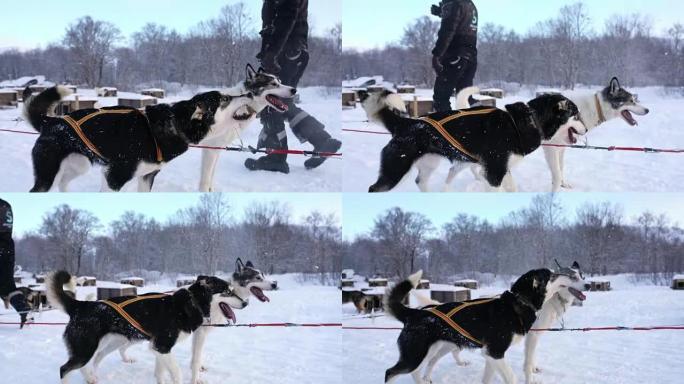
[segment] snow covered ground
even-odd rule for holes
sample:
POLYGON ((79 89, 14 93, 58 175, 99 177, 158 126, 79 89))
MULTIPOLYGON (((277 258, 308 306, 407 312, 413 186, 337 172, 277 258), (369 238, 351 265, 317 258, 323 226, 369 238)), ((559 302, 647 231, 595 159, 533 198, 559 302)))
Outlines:
MULTIPOLYGON (((293 328, 217 328, 210 333, 205 348, 205 366, 209 369, 201 376, 209 383, 342 383, 340 355, 341 330, 337 328, 293 328)), ((32 384, 57 383, 59 379, 59 368, 67 359, 67 353, 61 337, 64 326, 31 326, 20 331, 17 326, 0 325, 0 382, 32 384)), ((251 298, 249 307, 235 311, 238 323, 294 322, 299 323, 340 323, 340 294, 337 288, 297 283, 293 275, 271 276, 279 282, 280 290, 266 293, 271 300, 268 304, 251 298)), ((99 372, 99 384, 114 383, 140 384, 154 382, 154 356, 148 349, 148 342, 131 347, 128 354, 137 361, 132 364, 122 363, 117 352, 104 359, 99 372)), ((183 373, 184 383, 189 383, 190 377, 191 339, 186 339, 173 349, 183 373)), ((35 319, 39 322, 63 322, 69 320, 66 315, 56 310, 44 312, 35 319)), ((170 282, 139 289, 139 293, 172 290, 175 284, 170 282)), ((0 312, 0 321, 7 322, 16 321, 17 314, 3 308, 0 312)), ((94 287, 78 287, 79 300, 96 291, 94 287)), ((71 383, 85 383, 81 373, 75 372, 70 375, 71 383)))
MULTIPOLYGON (((337 192, 341 190, 342 160, 333 158, 317 169, 308 171, 302 166, 307 157, 290 155, 288 159, 290 166, 290 175, 267 172, 250 172, 243 166, 244 162, 251 154, 226 152, 220 157, 215 179, 215 190, 221 192, 337 192)), ((33 185, 33 175, 31 157, 31 150, 37 136, 0 132, 0 190, 4 192, 27 192, 33 185)), ((201 150, 191 149, 183 155, 169 163, 156 178, 154 192, 176 192, 197 191, 199 186, 201 155, 201 150)), ((331 135, 339 139, 341 134, 340 113, 340 95, 326 91, 322 88, 313 87, 300 89, 301 107, 323 122, 331 135)), ((101 179, 100 167, 95 167, 87 174, 71 183, 71 190, 78 192, 100 191, 101 179)), ((22 103, 18 108, 0 109, 0 129, 34 130, 25 122, 18 123, 11 121, 21 115, 22 103)), ((242 137, 245 145, 256 146, 261 125, 257 119, 242 137)), ((309 143, 301 144, 287 127, 290 149, 313 149, 309 143)), ((195 93, 185 89, 181 94, 170 96, 158 102, 172 102, 192 97, 195 93)), ((98 98, 102 106, 116 105, 117 97, 98 98)), ((78 93, 85 97, 95 97, 95 90, 79 89, 78 93)), ((127 191, 135 191, 137 183, 131 182, 123 189, 127 191)), ((120 97, 131 96, 131 93, 119 92, 120 97)))
MULTIPOLYGON (((570 149, 566 153, 566 181, 574 187, 568 191, 585 192, 589 191, 604 192, 674 192, 684 190, 684 170, 681 166, 683 154, 649 154, 633 152, 616 152, 570 149)), ((613 120, 591 131, 586 137, 590 145, 603 146, 627 146, 684 149, 684 98, 665 95, 662 88, 629 89, 638 94, 641 103, 649 108, 651 112, 648 116, 635 116, 639 123, 639 127, 631 127, 621 120, 613 120)), ((380 150, 390 141, 390 136, 349 132, 342 132, 345 145, 345 162, 343 192, 365 192, 376 180, 379 168, 380 150)), ((529 156, 514 169, 513 174, 521 192, 546 192, 551 190, 551 177, 541 149, 529 156)), ((344 129, 384 131, 383 127, 376 124, 361 122, 368 119, 361 107, 344 110, 342 120, 344 129)), ((470 171, 460 174, 452 186, 452 190, 462 192, 481 192, 486 190, 484 184, 476 180, 470 171)), ((448 162, 444 161, 435 173, 430 186, 431 190, 441 190, 449 168, 448 162)), ((417 172, 414 168, 394 190, 398 192, 418 192, 414 182, 417 172)), ((527 101, 534 97, 532 90, 526 89, 515 95, 509 95, 497 103, 499 107, 518 101, 527 101)), ((431 98, 432 90, 417 90, 418 96, 431 98)))
MULTIPOLYGON (((635 384, 639 383, 670 384, 681 383, 684 372, 680 350, 684 344, 684 331, 608 331, 604 332, 563 332, 547 333, 542 336, 537 351, 537 361, 543 372, 536 377, 540 382, 563 384, 597 383, 608 384, 635 384)), ((631 284, 625 276, 610 276, 612 292, 588 292, 584 307, 572 307, 564 316, 564 325, 568 328, 578 327, 684 325, 684 291, 675 291, 665 287, 631 284)), ((382 383, 386 369, 395 364, 398 358, 396 342, 400 330, 343 330, 343 360, 345 383, 382 383)), ((458 367, 449 355, 439 362, 433 375, 433 384, 460 383, 480 383, 484 367, 484 360, 479 351, 464 351, 460 356, 471 363, 468 367, 458 367)), ((373 319, 349 319, 356 314, 351 304, 344 304, 343 309, 343 323, 347 326, 401 327, 401 323, 388 317, 380 317, 373 319)), ((506 358, 516 374, 519 382, 524 382, 523 366, 524 343, 520 343, 508 351, 506 358)), ((505 289, 502 284, 494 287, 486 287, 473 291, 473 298, 500 293, 505 289)), ((410 375, 406 375, 397 380, 397 384, 414 383, 410 375)))

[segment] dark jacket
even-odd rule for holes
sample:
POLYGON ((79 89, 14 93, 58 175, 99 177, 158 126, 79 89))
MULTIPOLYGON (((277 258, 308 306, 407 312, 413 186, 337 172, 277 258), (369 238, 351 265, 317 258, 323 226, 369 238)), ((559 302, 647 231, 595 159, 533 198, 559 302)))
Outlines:
POLYGON ((433 50, 433 55, 441 58, 452 59, 458 56, 473 60, 477 55, 477 49, 478 13, 477 9, 471 0, 444 0, 441 5, 441 17, 442 19, 437 41, 433 50))
POLYGON ((0 296, 4 297, 15 290, 17 290, 13 279, 14 271, 14 266, 15 250, 14 243, 12 239, 12 226, 13 222, 11 205, 0 198, 0 296))
POLYGON ((261 59, 267 53, 277 58, 284 54, 294 59, 302 50, 307 50, 308 44, 308 34, 309 30, 308 19, 308 0, 264 0, 262 11, 262 15, 263 27, 260 33, 262 37, 262 48, 257 57, 261 59))

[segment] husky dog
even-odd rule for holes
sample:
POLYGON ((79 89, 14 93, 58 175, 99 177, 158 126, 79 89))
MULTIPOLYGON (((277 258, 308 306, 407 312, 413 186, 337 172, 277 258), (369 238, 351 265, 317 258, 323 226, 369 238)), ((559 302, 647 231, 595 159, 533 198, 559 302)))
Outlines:
POLYGON ((66 384, 66 377, 73 370, 80 369, 88 383, 95 383, 97 379, 93 371, 86 368, 86 364, 92 359, 101 343, 109 335, 115 335, 113 339, 125 339, 129 342, 138 342, 149 340, 156 355, 155 375, 158 382, 162 383, 166 372, 170 373, 173 384, 181 384, 182 378, 181 371, 172 353, 173 347, 181 340, 199 329, 207 317, 217 317, 219 312, 226 318, 235 320, 235 315, 230 307, 241 308, 246 304, 232 291, 229 283, 216 277, 200 276, 190 287, 178 290, 172 295, 156 295, 150 294, 134 297, 113 298, 103 302, 79 301, 64 293, 63 286, 73 280, 70 274, 64 271, 59 271, 50 275, 46 282, 48 301, 69 315, 70 319, 63 336, 69 353, 69 360, 60 369, 61 382, 66 384), (131 303, 125 307, 125 313, 118 312, 110 303, 121 304, 124 302, 131 303))
POLYGON ((419 309, 408 308, 403 303, 409 292, 417 286, 422 275, 422 270, 392 288, 386 296, 385 311, 403 323, 404 327, 397 341, 400 354, 399 361, 386 371, 385 382, 393 382, 398 375, 411 373, 416 383, 424 383, 419 368, 432 351, 441 350, 444 344, 452 344, 451 349, 481 348, 487 362, 483 379, 483 383, 490 383, 495 370, 507 384, 515 383, 515 374, 504 359, 506 353, 510 346, 528 333, 537 318, 536 314, 545 302, 570 283, 570 279, 554 273, 547 269, 540 269, 527 272, 514 283, 511 289, 497 298, 459 303, 450 303, 419 309))
MULTIPOLYGON (((544 302, 531 329, 545 329, 549 327, 566 312, 570 305, 576 300, 581 303, 587 298, 581 291, 590 289, 590 284, 585 281, 578 262, 574 262, 571 267, 562 267, 558 264, 559 269, 552 275, 557 279, 562 278, 566 282, 560 285, 560 290, 548 300, 544 302)), ((460 359, 459 353, 461 349, 449 343, 444 343, 430 351, 428 362, 423 379, 424 383, 430 383, 432 372, 437 362, 450 351, 458 366, 465 366, 469 363, 460 359)), ((533 372, 540 372, 535 362, 535 353, 537 344, 541 334, 540 332, 529 332, 525 337, 525 361, 524 368, 526 380, 526 384, 532 384, 533 372)), ((434 305, 441 305, 441 303, 416 295, 423 305, 427 306, 434 305)))
MULTIPOLYGON (((594 94, 569 94, 568 97, 578 106, 582 121, 589 131, 590 130, 612 119, 621 118, 631 126, 639 125, 632 114, 643 116, 649 114, 649 109, 639 104, 635 96, 621 86, 618 80, 615 76, 606 88, 594 94)), ((565 148, 551 147, 544 147, 544 154, 552 175, 552 192, 560 191, 561 187, 572 188, 564 180, 564 160, 565 148)))
POLYGON ((56 183, 61 191, 66 191, 71 181, 87 172, 94 163, 104 166, 104 178, 101 191, 118 191, 133 178, 138 178, 138 191, 150 192, 156 176, 164 165, 186 151, 190 144, 197 144, 213 132, 223 129, 224 125, 232 126, 235 121, 248 121, 264 103, 247 92, 239 95, 227 95, 216 91, 199 94, 189 100, 171 104, 162 104, 146 107, 144 112, 129 107, 115 107, 79 110, 62 117, 53 117, 49 115, 55 104, 72 91, 64 87, 56 86, 26 100, 24 111, 28 121, 40 134, 33 148, 32 154, 35 182, 31 192, 48 192, 56 183))
MULTIPOLYGON (((232 119, 228 116, 213 127, 210 133, 201 141, 200 145, 225 147, 233 143, 253 121, 258 113, 269 106, 280 113, 288 112, 288 104, 282 100, 292 98, 297 92, 295 88, 283 85, 279 79, 274 75, 267 73, 261 68, 255 71, 251 65, 246 66, 246 79, 235 87, 226 91, 227 94, 243 94, 248 93, 253 95, 255 102, 253 112, 248 118, 238 120, 232 119)), ((208 192, 213 190, 213 181, 218 160, 221 152, 215 150, 203 149, 200 187, 200 191, 208 192)))
POLYGON ((580 121, 577 107, 568 99, 559 95, 545 95, 526 103, 517 103, 506 106, 506 110, 479 107, 451 112, 433 114, 426 117, 447 129, 451 139, 440 133, 428 120, 402 117, 405 107, 399 96, 388 91, 371 94, 360 91, 361 103, 371 121, 379 122, 392 134, 392 138, 382 152, 379 179, 369 188, 369 192, 382 192, 392 190, 415 164, 420 172, 416 181, 421 191, 427 191, 430 176, 437 167, 441 158, 445 158, 454 164, 449 174, 447 185, 468 165, 479 164, 483 167, 483 177, 494 190, 502 187, 508 191, 515 191, 510 171, 513 164, 539 147, 542 141, 575 143, 577 135, 585 134, 586 129, 580 121))

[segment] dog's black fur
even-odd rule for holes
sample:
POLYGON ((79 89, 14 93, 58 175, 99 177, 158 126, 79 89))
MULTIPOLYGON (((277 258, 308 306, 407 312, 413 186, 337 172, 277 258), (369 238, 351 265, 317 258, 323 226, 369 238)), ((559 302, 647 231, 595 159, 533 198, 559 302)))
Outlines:
MULTIPOLYGON (((187 151, 189 144, 197 144, 206 136, 214 122, 214 115, 218 109, 230 103, 231 97, 216 91, 199 94, 189 100, 171 104, 162 104, 146 107, 144 114, 133 108, 119 107, 102 108, 105 110, 130 110, 129 114, 110 114, 98 116, 84 124, 83 132, 98 150, 104 158, 98 156, 90 150, 63 119, 48 116, 49 109, 63 97, 55 86, 31 98, 25 106, 28 121, 40 133, 32 152, 35 182, 31 192, 46 192, 52 187, 63 160, 69 155, 74 153, 84 155, 93 163, 101 164, 107 168, 105 176, 110 189, 117 191, 133 178, 136 171, 141 163, 158 164, 155 141, 158 145, 162 155, 162 163, 168 162, 187 151)), ((98 110, 86 109, 73 112, 69 116, 77 120, 98 110)), ((156 170, 145 176, 151 185, 159 171, 156 170)))
MULTIPOLYGON (((173 294, 162 298, 156 298, 139 301, 128 306, 124 309, 152 336, 149 338, 129 323, 111 307, 101 302, 79 301, 66 294, 62 286, 72 279, 68 272, 60 271, 52 275, 48 286, 50 297, 55 297, 58 302, 51 304, 60 306, 69 315, 70 319, 63 336, 69 352, 69 360, 60 369, 60 377, 62 378, 73 370, 81 368, 88 363, 96 351, 100 340, 106 335, 112 333, 121 335, 132 341, 141 340, 150 340, 152 348, 162 354, 170 353, 181 333, 192 333, 202 325, 204 318, 210 316, 210 307, 213 295, 231 293, 229 283, 216 277, 199 276, 196 282, 186 289, 180 289, 173 294)), ((119 304, 133 297, 122 297, 109 300, 119 304)))
MULTIPOLYGON (((413 287, 411 282, 407 280, 398 284, 391 290, 387 300, 387 308, 392 315, 405 325, 397 341, 400 353, 399 361, 392 367, 386 371, 385 382, 395 376, 411 372, 418 368, 425 358, 431 346, 440 341, 450 342, 462 348, 486 348, 486 353, 494 359, 502 359, 510 346, 515 335, 525 335, 530 329, 536 318, 536 312, 542 307, 546 294, 546 287, 553 273, 547 269, 539 269, 527 272, 514 283, 511 289, 492 301, 469 307, 460 312, 457 323, 474 337, 482 342, 483 346, 478 345, 463 336, 442 320, 424 309, 414 309, 407 307, 402 303, 413 287)), ((443 312, 447 312, 462 303, 447 303, 436 307, 443 312)))
MULTIPOLYGON (((484 167, 486 179, 492 187, 499 187, 509 170, 509 158, 513 155, 525 156, 539 148, 542 141, 550 139, 555 135, 559 128, 573 118, 578 118, 579 113, 575 104, 562 95, 545 95, 532 100, 528 104, 517 103, 506 106, 506 111, 500 110, 487 114, 466 117, 467 121, 459 125, 455 138, 477 159, 472 159, 452 146, 449 142, 425 121, 404 117, 388 106, 378 111, 378 118, 394 138, 382 150, 379 179, 369 188, 369 192, 384 192, 393 189, 409 171, 416 160, 427 154, 434 154, 442 156, 453 162, 478 162, 484 167)), ((452 115, 452 111, 428 115, 436 121, 452 115)), ((360 99, 362 103, 371 95, 361 90, 360 99)), ((485 109, 481 106, 463 111, 475 111, 485 109)), ((390 91, 384 91, 383 96, 391 95, 390 91)))

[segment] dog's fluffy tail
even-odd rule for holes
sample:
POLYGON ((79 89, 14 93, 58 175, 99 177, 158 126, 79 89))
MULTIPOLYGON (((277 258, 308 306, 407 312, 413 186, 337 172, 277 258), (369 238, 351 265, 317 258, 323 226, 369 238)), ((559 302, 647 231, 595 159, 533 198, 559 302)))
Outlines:
POLYGON ((456 109, 460 110, 463 109, 467 109, 471 107, 469 100, 470 97, 480 92, 480 88, 472 86, 466 88, 462 90, 457 94, 456 101, 456 109))
POLYGON ((54 105, 67 96, 73 93, 72 90, 62 86, 56 86, 46 90, 35 96, 31 96, 31 92, 28 87, 23 91, 24 103, 24 114, 26 118, 33 127, 40 132, 41 120, 47 116, 50 111, 54 108, 54 105))
POLYGON ((70 316, 74 313, 78 303, 76 299, 65 293, 64 286, 67 285, 69 290, 73 292, 75 291, 75 281, 69 273, 65 271, 52 272, 46 279, 47 297, 51 305, 62 310, 70 316))
POLYGON ((422 276, 422 270, 420 270, 407 278, 407 279, 397 284, 385 295, 384 306, 386 312, 403 323, 406 323, 409 314, 417 310, 407 307, 402 303, 411 290, 417 287, 422 276))

